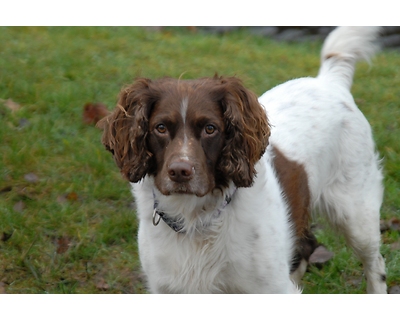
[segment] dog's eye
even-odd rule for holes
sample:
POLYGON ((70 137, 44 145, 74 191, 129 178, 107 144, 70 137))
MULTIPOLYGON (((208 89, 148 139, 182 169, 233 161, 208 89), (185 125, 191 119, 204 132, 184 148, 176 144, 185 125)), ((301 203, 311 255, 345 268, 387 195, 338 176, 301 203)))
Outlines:
POLYGON ((205 132, 210 135, 214 133, 216 129, 215 126, 208 124, 210 125, 206 125, 205 128, 205 132))
POLYGON ((156 126, 156 129, 158 132, 163 134, 167 132, 167 129, 165 125, 164 124, 160 124, 156 126))

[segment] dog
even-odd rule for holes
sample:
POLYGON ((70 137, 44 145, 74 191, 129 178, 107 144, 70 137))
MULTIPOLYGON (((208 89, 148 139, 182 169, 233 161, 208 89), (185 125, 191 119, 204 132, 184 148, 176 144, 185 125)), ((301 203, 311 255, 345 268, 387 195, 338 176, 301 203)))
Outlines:
POLYGON ((147 278, 149 292, 154 293, 301 293, 300 280, 306 269, 309 257, 318 244, 310 229, 310 213, 317 212, 325 216, 332 225, 345 236, 346 241, 363 263, 368 293, 387 293, 384 261, 380 253, 380 208, 383 196, 382 175, 369 124, 356 105, 350 92, 356 61, 371 58, 376 49, 375 41, 380 31, 378 27, 338 27, 324 41, 321 57, 322 61, 318 76, 291 80, 268 91, 259 98, 244 86, 238 78, 217 76, 192 80, 165 78, 154 80, 139 78, 131 85, 121 90, 117 106, 112 114, 98 123, 103 130, 102 142, 111 153, 123 176, 130 181, 136 202, 139 222, 138 241, 141 265, 147 278))

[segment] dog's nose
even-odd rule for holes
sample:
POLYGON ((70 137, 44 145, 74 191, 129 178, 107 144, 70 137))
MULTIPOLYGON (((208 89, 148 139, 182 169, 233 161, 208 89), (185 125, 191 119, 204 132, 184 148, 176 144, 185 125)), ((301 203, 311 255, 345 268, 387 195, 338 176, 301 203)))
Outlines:
POLYGON ((194 174, 194 168, 190 163, 182 161, 177 161, 172 163, 171 163, 168 169, 168 174, 171 180, 177 182, 186 182, 192 179, 192 178, 194 174))

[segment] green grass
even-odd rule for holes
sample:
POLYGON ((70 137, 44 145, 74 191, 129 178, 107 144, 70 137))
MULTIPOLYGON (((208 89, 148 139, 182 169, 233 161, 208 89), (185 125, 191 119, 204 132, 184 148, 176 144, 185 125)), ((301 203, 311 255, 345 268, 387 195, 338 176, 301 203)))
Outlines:
MULTIPOLYGON (((0 265, 0 289, 10 293, 144 293, 136 244, 137 223, 128 185, 121 177, 111 157, 100 143, 101 132, 94 127, 82 123, 83 105, 87 102, 102 102, 112 109, 121 86, 131 82, 136 76, 157 77, 167 76, 189 78, 211 76, 215 73, 242 78, 247 86, 259 94, 276 85, 292 78, 316 75, 319 67, 319 54, 321 43, 292 44, 280 43, 251 35, 245 29, 221 36, 190 32, 186 29, 168 28, 158 33, 139 28, 95 27, 56 27, 52 28, 0 27, 0 153, 0 265), (20 105, 19 111, 10 111, 4 103, 8 98, 20 105), (30 182, 24 176, 31 172, 38 178, 30 182)), ((400 218, 400 124, 400 53, 384 52, 375 57, 372 68, 364 63, 359 64, 352 91, 359 106, 371 123, 374 131, 378 150, 384 158, 386 192, 381 219, 400 218)), ((359 263, 339 239, 327 227, 317 232, 319 238, 336 256, 320 269, 312 267, 304 279, 305 293, 348 293, 365 292, 365 281, 361 281, 362 271, 359 263)), ((400 252, 390 248, 391 244, 400 241, 398 231, 391 230, 383 234, 382 252, 386 258, 389 286, 400 285, 400 252)))

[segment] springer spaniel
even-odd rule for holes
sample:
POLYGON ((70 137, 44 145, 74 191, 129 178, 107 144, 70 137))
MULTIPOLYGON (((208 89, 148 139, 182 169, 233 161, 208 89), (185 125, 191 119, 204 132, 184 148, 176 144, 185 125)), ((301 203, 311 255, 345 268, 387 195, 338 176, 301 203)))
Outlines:
POLYGON ((383 194, 382 175, 369 124, 355 104, 350 92, 355 64, 358 60, 367 59, 374 53, 374 42, 380 30, 374 27, 341 27, 332 32, 324 43, 321 67, 317 78, 303 78, 289 81, 267 92, 259 98, 245 87, 239 79, 218 77, 187 80, 165 78, 157 80, 140 79, 121 91, 117 109, 98 125, 104 129, 102 142, 112 154, 123 175, 131 182, 138 207, 139 229, 138 239, 141 264, 148 279, 149 290, 154 293, 299 293, 298 283, 306 269, 308 258, 318 244, 309 229, 310 211, 315 210, 323 214, 344 236, 364 265, 368 293, 386 293, 385 264, 380 252, 379 214, 383 194))

